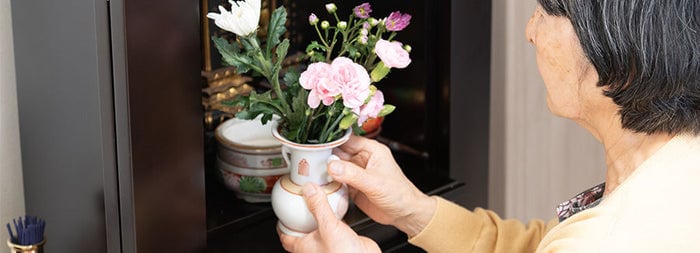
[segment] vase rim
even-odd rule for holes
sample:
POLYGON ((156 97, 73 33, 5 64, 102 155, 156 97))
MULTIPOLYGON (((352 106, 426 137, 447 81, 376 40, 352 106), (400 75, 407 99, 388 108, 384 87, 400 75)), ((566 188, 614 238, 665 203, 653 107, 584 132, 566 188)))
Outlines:
POLYGON ((21 245, 12 243, 12 242, 9 238, 7 241, 7 245, 13 249, 24 250, 36 250, 40 247, 44 247, 42 246, 46 243, 46 239, 41 240, 41 241, 36 244, 28 245, 21 245))
POLYGON ((340 138, 331 142, 326 143, 314 144, 304 144, 293 142, 287 139, 279 133, 279 121, 272 121, 272 135, 282 143, 282 144, 296 148, 307 149, 334 148, 343 144, 348 141, 352 133, 352 129, 350 128, 347 129, 345 134, 340 138))

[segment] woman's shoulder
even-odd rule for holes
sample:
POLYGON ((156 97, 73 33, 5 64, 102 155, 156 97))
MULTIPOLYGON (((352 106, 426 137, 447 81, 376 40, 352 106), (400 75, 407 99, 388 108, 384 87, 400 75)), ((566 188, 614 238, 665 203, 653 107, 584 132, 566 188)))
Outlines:
POLYGON ((696 232, 700 227, 700 218, 696 217, 700 210, 700 202, 695 201, 700 190, 700 138, 693 136, 679 136, 668 143, 649 159, 632 175, 612 193, 606 197, 597 207, 579 213, 562 222, 545 237, 537 252, 674 252, 678 251, 689 252, 700 252, 700 241, 696 240, 697 236, 696 232))

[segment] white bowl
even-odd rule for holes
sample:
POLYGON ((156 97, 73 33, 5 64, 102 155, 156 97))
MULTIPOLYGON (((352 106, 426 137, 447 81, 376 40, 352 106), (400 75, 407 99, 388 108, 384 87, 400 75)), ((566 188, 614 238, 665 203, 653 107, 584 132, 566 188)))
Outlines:
POLYGON ((234 118, 226 121, 217 127, 215 134, 218 144, 217 156, 224 161, 232 165, 240 167, 253 169, 258 168, 265 169, 286 167, 286 163, 282 157, 281 150, 281 143, 271 135, 271 123, 263 125, 259 119, 251 120, 243 120, 234 118))

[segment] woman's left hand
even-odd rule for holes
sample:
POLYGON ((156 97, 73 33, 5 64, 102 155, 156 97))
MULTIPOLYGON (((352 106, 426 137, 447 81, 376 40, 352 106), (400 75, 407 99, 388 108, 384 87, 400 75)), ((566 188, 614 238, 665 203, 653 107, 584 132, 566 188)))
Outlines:
POLYGON ((361 252, 381 252, 377 244, 367 237, 358 236, 351 228, 336 217, 331 208, 323 191, 318 185, 308 183, 303 187, 303 191, 307 206, 316 220, 319 228, 303 237, 296 237, 284 234, 278 230, 279 236, 284 248, 290 252, 350 252, 354 253, 361 252))

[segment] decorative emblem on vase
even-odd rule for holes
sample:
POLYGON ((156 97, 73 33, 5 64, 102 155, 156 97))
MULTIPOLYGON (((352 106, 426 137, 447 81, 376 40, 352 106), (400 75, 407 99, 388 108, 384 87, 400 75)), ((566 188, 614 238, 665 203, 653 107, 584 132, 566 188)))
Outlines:
POLYGON ((298 167, 298 174, 302 176, 309 176, 309 164, 306 159, 303 159, 299 162, 298 167))

